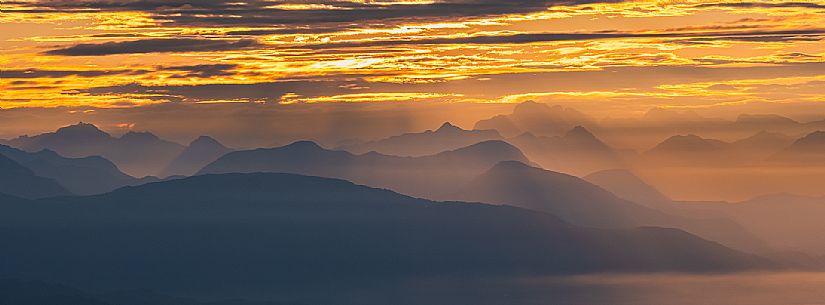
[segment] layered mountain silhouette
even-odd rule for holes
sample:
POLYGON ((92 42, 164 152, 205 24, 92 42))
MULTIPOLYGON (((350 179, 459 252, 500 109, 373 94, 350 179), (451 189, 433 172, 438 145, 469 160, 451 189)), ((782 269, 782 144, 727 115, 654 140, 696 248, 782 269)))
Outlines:
POLYGON ((741 161, 739 160, 731 160, 731 147, 730 143, 713 139, 708 139, 692 134, 673 136, 665 140, 643 154, 643 156, 650 161, 660 163, 683 164, 711 164, 722 163, 729 164, 733 161, 741 161))
POLYGON ((770 158, 773 160, 792 163, 811 162, 821 163, 825 161, 825 131, 814 131, 795 141, 789 146, 770 158))
MULTIPOLYGON (((67 195, 71 193, 54 180, 36 175, 33 171, 5 156, 0 153, 0 193, 3 193, 15 196, 27 198, 40 198, 67 195)), ((0 201, 7 200, 11 200, 11 198, 4 198, 0 197, 0 201)))
POLYGON ((755 252, 762 252, 767 250, 764 243, 736 224, 720 217, 708 218, 691 218, 670 214, 665 209, 651 208, 620 198, 608 191, 577 177, 533 167, 516 161, 506 161, 498 164, 475 179, 461 190, 453 199, 465 201, 475 201, 494 204, 507 204, 556 215, 564 220, 577 225, 592 227, 617 227, 662 226, 679 228, 738 249, 755 252))
POLYGON ((28 152, 0 144, 0 154, 16 162, 30 170, 38 176, 53 179, 72 193, 80 195, 98 194, 110 191, 125 186, 157 181, 158 179, 149 177, 141 179, 137 179, 123 173, 111 162, 101 157, 66 158, 50 150, 43 150, 36 152, 28 152))
POLYGON ((761 129, 773 131, 778 131, 793 130, 801 127, 802 123, 786 117, 774 114, 740 114, 734 122, 737 128, 746 129, 761 129))
POLYGON ((616 229, 591 229, 573 226, 553 216, 514 207, 455 202, 448 203, 428 201, 334 179, 287 174, 259 173, 207 175, 123 188, 107 194, 83 197, 66 197, 35 201, 0 202, 0 220, 6 229, 0 237, 3 247, 0 262, 6 277, 35 274, 41 279, 104 290, 138 287, 168 292, 201 290, 214 291, 256 287, 276 294, 312 283, 340 283, 363 279, 383 280, 446 275, 465 277, 515 275, 541 275, 615 271, 729 271, 773 267, 772 263, 674 229, 652 228, 616 229))
POLYGON ((408 133, 376 141, 369 142, 348 146, 342 146, 341 149, 357 154, 367 153, 373 151, 383 154, 401 156, 424 156, 468 146, 477 143, 492 140, 502 140, 501 134, 494 130, 465 130, 453 125, 448 122, 446 122, 435 130, 429 130, 419 133, 408 133))
POLYGON ((542 136, 556 136, 561 135, 573 128, 577 126, 584 126, 593 129, 596 125, 593 120, 584 114, 573 109, 560 106, 552 106, 532 101, 527 101, 517 105, 511 114, 507 115, 500 115, 477 122, 473 129, 478 130, 496 130, 506 137, 512 137, 527 132, 542 136))
POLYGON ((388 188, 406 194, 429 198, 442 198, 441 196, 454 192, 456 188, 499 162, 512 160, 530 163, 520 150, 506 142, 493 140, 475 144, 462 148, 422 157, 402 157, 385 155, 374 152, 358 155, 343 151, 327 150, 312 142, 302 141, 278 148, 248 150, 229 153, 203 168, 198 174, 270 172, 293 173, 345 179, 358 183, 376 187, 388 188))
POLYGON ((163 171, 160 175, 161 177, 178 176, 188 176, 192 175, 205 166, 233 150, 228 148, 213 138, 206 136, 201 136, 191 142, 163 171))
POLYGON ((576 174, 585 174, 599 170, 622 167, 625 165, 623 159, 620 154, 599 139, 583 126, 577 126, 560 136, 537 136, 531 133, 526 133, 506 140, 522 150, 530 159, 548 169, 576 174))
POLYGON ((102 156, 116 163, 120 169, 131 175, 139 177, 154 175, 158 175, 164 167, 170 163, 184 148, 179 144, 164 140, 148 132, 129 132, 118 138, 114 137, 99 129, 94 125, 80 122, 79 124, 63 127, 52 133, 47 133, 31 137, 24 136, 8 141, 11 146, 32 152, 48 149, 68 157, 102 156))
POLYGON ((649 184, 628 170, 624 169, 611 169, 592 173, 582 178, 583 179, 600 187, 609 191, 620 198, 644 205, 650 208, 662 210, 670 209, 672 205, 671 199, 649 184))
POLYGON ((743 157, 754 157, 759 159, 763 159, 782 150, 794 142, 793 138, 782 133, 766 131, 763 130, 749 137, 741 139, 732 143, 732 148, 736 150, 739 155, 743 157))
POLYGON ((783 193, 758 197, 746 201, 734 203, 720 202, 694 203, 683 203, 682 208, 697 215, 723 215, 732 219, 760 237, 774 247, 788 251, 797 251, 815 255, 825 255, 825 237, 821 234, 811 234, 811 232, 822 232, 825 228, 825 224, 821 217, 825 212, 825 197, 803 196, 783 193))

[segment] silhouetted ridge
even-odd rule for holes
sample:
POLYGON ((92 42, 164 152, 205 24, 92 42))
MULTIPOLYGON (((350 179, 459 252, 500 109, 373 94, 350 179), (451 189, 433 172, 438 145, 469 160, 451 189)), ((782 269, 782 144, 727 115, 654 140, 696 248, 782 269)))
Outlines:
POLYGON ((538 136, 528 131, 508 140, 524 152, 530 160, 537 161, 543 168, 580 175, 608 168, 622 167, 624 162, 617 152, 599 139, 584 126, 578 125, 565 132, 562 136, 538 136))
POLYGON ((226 147, 215 139, 211 137, 207 136, 199 136, 199 137, 192 141, 189 145, 189 147, 202 148, 204 147, 209 148, 226 148, 226 147))
POLYGON ((157 136, 150 132, 141 132, 129 131, 120 138, 121 140, 128 141, 146 141, 148 142, 160 140, 157 136))
POLYGON ((418 157, 436 154, 442 152, 456 149, 480 142, 484 141, 501 139, 500 134, 494 130, 464 130, 448 122, 444 122, 437 130, 429 130, 417 133, 407 133, 379 140, 339 147, 341 149, 358 154, 362 154, 368 152, 373 151, 388 155, 418 157))
POLYGON ((37 176, 32 170, 5 156, 0 153, 0 193, 2 193, 24 198, 40 198, 67 195, 71 195, 64 187, 52 179, 37 176))
POLYGON ((455 188, 501 161, 513 160, 530 162, 518 149, 503 141, 486 141, 461 148, 432 155, 417 157, 402 157, 373 153, 357 155, 344 151, 327 150, 314 143, 303 141, 275 148, 231 152, 219 158, 198 172, 200 174, 269 172, 292 173, 345 179, 361 184, 377 187, 388 188, 406 194, 438 199, 445 194, 454 192, 455 188))
POLYGON ((687 135, 678 135, 670 137, 652 149, 651 152, 685 152, 708 151, 712 151, 721 150, 725 143, 720 141, 705 139, 693 134, 689 134, 687 135))
POLYGON ((815 131, 803 137, 794 142, 790 148, 815 152, 820 152, 825 153, 825 131, 815 131))
POLYGON ((462 131, 464 130, 454 125, 449 122, 445 122, 435 131, 438 132, 447 132, 458 131, 462 131))
POLYGON ((592 173, 584 177, 583 179, 613 193, 621 198, 645 205, 652 208, 662 209, 666 209, 670 208, 671 200, 666 196, 634 174, 626 169, 612 169, 592 173))
POLYGON ((474 155, 479 157, 498 156, 502 158, 514 158, 511 160, 522 161, 527 161, 527 159, 519 149, 512 145, 504 141, 498 140, 490 140, 488 141, 480 142, 463 148, 441 153, 437 155, 457 154, 474 155))
POLYGON ((622 200, 602 189, 577 177, 530 166, 521 162, 513 161, 505 161, 497 164, 473 180, 456 199, 499 204, 507 204, 550 213, 558 216, 565 220, 575 224, 600 227, 633 226, 637 223, 629 209, 641 208, 632 203, 622 200))
POLYGON ((53 151, 46 149, 35 152, 27 152, 0 144, 0 154, 9 158, 32 170, 38 176, 53 179, 74 194, 85 195, 107 192, 126 185, 133 185, 145 182, 127 175, 120 171, 116 165, 104 158, 97 156, 78 158, 66 158, 53 151))
POLYGON ((334 179, 275 173, 205 175, 126 188, 97 196, 60 198, 24 204, 0 204, 0 221, 6 229, 1 235, 4 275, 34 274, 46 281, 69 282, 92 289, 119 289, 137 287, 170 291, 195 287, 203 290, 220 289, 228 292, 253 286, 280 289, 322 283, 344 283, 361 279, 382 280, 450 276, 458 277, 540 275, 618 271, 729 271, 773 266, 770 262, 726 248, 677 230, 653 228, 627 229, 589 229, 569 225, 550 215, 523 209, 473 203, 428 201, 334 179))
POLYGON ((195 174, 200 169, 224 155, 232 151, 223 145, 215 139, 208 136, 200 136, 189 144, 164 170, 161 175, 164 177, 177 176, 175 175, 187 176, 195 174))
POLYGON ((557 105, 551 106, 543 103, 539 103, 532 101, 525 101, 515 106, 512 113, 508 115, 498 115, 488 119, 478 121, 475 126, 475 129, 494 129, 499 131, 503 135, 509 137, 515 136, 524 132, 531 132, 543 136, 559 136, 578 125, 585 126, 594 127, 595 123, 584 114, 571 108, 567 108, 557 105))
POLYGON ((801 138, 796 140, 788 147, 771 157, 771 160, 791 163, 806 162, 813 162, 820 163, 825 162, 825 131, 814 131, 801 138))
POLYGON ((313 141, 301 140, 302 141, 297 141, 282 147, 282 148, 290 150, 303 151, 311 151, 326 150, 313 141))
POLYGON ((172 142, 163 140, 148 132, 135 132, 131 131, 118 138, 111 137, 108 133, 102 131, 93 124, 79 123, 80 124, 63 127, 54 132, 30 137, 19 137, 8 142, 13 146, 26 151, 35 152, 45 149, 50 149, 66 157, 79 158, 93 156, 102 156, 117 164, 120 169, 132 175, 140 177, 151 175, 158 175, 183 149, 182 145, 172 142))
POLYGON ((78 124, 62 127, 58 129, 54 133, 55 136, 63 137, 67 137, 73 139, 79 140, 86 139, 107 139, 111 137, 109 134, 99 129, 96 125, 87 123, 79 122, 78 124))

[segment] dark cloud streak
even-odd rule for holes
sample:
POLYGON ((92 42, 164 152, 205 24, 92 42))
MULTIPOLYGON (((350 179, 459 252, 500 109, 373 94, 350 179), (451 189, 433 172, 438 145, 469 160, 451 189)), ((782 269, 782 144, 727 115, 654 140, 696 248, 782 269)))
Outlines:
MULTIPOLYGON (((250 0, 242 2, 229 0, 204 0, 196 1, 162 0, 111 1, 105 0, 68 0, 64 1, 8 2, 28 8, 14 12, 38 14, 49 12, 60 12, 64 13, 98 11, 137 11, 150 13, 158 23, 188 26, 223 27, 286 26, 320 26, 342 28, 353 27, 366 24, 384 24, 399 20, 411 20, 430 21, 448 19, 480 17, 537 12, 555 6, 610 2, 622 2, 617 0, 444 0, 426 4, 383 4, 322 0, 309 1, 291 0, 272 1, 258 0, 250 0), (310 4, 323 5, 331 8, 294 10, 276 8, 280 4, 310 4)), ((310 27, 296 27, 300 30, 313 31, 310 27)))
POLYGON ((68 56, 98 56, 120 54, 128 54, 164 52, 204 52, 248 49, 260 46, 258 42, 252 39, 230 40, 202 39, 198 38, 172 38, 168 39, 150 39, 127 41, 113 42, 109 42, 98 44, 79 44, 68 47, 46 51, 45 54, 51 55, 68 56))
POLYGON ((454 38, 406 39, 398 39, 375 41, 330 43, 301 45, 290 47, 298 49, 320 49, 343 48, 399 46, 406 45, 472 44, 513 44, 549 42, 631 38, 680 38, 713 40, 759 41, 808 40, 820 40, 825 33, 825 29, 814 29, 810 30, 760 31, 730 32, 673 32, 651 33, 622 33, 610 32, 588 33, 542 33, 520 34, 488 35, 454 38))

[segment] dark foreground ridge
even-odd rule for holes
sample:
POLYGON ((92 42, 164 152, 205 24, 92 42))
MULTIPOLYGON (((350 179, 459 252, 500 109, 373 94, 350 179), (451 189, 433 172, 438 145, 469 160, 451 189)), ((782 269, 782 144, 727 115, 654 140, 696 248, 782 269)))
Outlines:
POLYGON ((377 280, 440 276, 462 277, 565 274, 594 272, 653 271, 718 272, 771 267, 771 263, 673 229, 649 228, 619 230, 591 229, 572 226, 551 215, 512 207, 458 202, 444 203, 407 197, 394 192, 357 185, 343 180, 275 173, 207 175, 124 188, 103 195, 57 198, 35 201, 11 198, 0 203, 0 242, 5 246, 0 256, 0 266, 6 276, 58 282, 86 289, 126 289, 138 287, 173 293, 183 291, 211 292, 256 288, 271 294, 285 289, 366 279, 377 280))

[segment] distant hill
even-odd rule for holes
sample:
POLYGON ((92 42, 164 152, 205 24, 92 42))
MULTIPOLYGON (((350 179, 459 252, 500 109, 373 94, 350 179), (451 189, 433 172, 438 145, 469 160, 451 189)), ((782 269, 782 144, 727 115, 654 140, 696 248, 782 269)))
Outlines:
POLYGON ((825 131, 815 131, 793 142, 786 148, 771 157, 772 161, 778 161, 790 163, 811 162, 816 162, 818 163, 825 162, 825 131))
MULTIPOLYGON (((34 172, 4 155, 0 154, 0 193, 26 198, 42 198, 47 197, 68 195, 71 193, 53 179, 37 176, 34 172)), ((11 198, 6 199, 11 200, 11 198)))
POLYGON ((774 247, 787 251, 799 251, 813 255, 825 255, 825 235, 817 233, 825 231, 825 224, 822 220, 822 215, 825 215, 825 197, 817 197, 803 196, 784 193, 757 197, 746 201, 735 203, 682 203, 682 208, 688 211, 699 212, 698 215, 722 215, 732 219, 754 233, 774 247))
POLYGON ((550 215, 512 207, 457 202, 441 203, 404 196, 390 191, 356 185, 342 180, 286 174, 259 173, 207 175, 124 188, 107 194, 16 203, 0 202, 0 221, 7 229, 0 236, 4 249, 0 255, 4 276, 37 275, 41 280, 68 283, 97 290, 111 290, 135 287, 168 292, 256 289, 278 295, 309 284, 322 285, 355 281, 441 276, 476 277, 480 276, 541 275, 615 271, 726 271, 768 268, 774 264, 673 229, 651 228, 619 229, 591 229, 572 226, 550 215))
POLYGON ((583 179, 613 193, 619 197, 628 200, 656 209, 667 209, 671 208, 672 203, 669 198, 628 170, 622 169, 612 169, 592 173, 582 178, 583 179))
POLYGON ((98 194, 110 191, 123 186, 140 184, 155 180, 149 179, 137 179, 123 173, 111 162, 101 157, 66 158, 50 150, 43 150, 36 152, 28 152, 0 144, 0 155, 7 157, 31 170, 35 174, 42 177, 53 179, 73 193, 80 195, 98 194))
POLYGON ((794 130, 802 125, 801 123, 790 118, 774 114, 740 114, 734 123, 737 128, 746 129, 758 129, 774 131, 794 130))
POLYGON ((498 140, 503 139, 496 130, 465 130, 446 122, 435 130, 429 130, 419 133, 409 133, 380 140, 349 146, 342 146, 341 149, 357 154, 367 153, 373 151, 383 154, 399 156, 421 156, 430 155, 449 150, 453 150, 481 142, 492 140, 498 140))
POLYGON ((475 201, 494 204, 507 204, 552 214, 573 224, 591 227, 621 227, 658 226, 679 228, 738 249, 753 252, 762 252, 768 250, 764 243, 736 224, 726 219, 694 218, 671 214, 664 206, 648 207, 620 198, 608 191, 577 177, 533 167, 513 160, 500 163, 475 179, 452 198, 464 201, 475 201))
POLYGON ((507 139, 508 142, 513 144, 525 152, 530 159, 548 169, 575 174, 584 174, 605 169, 624 167, 625 163, 619 153, 614 150, 599 139, 583 126, 577 126, 560 136, 537 136, 531 133, 525 133, 519 136, 507 139))
POLYGON ((224 155, 232 151, 232 149, 228 148, 213 138, 206 136, 201 136, 191 142, 164 170, 159 176, 164 177, 179 175, 188 176, 195 174, 200 169, 224 155))
POLYGON ((203 168, 198 174, 271 172, 293 173, 345 179, 358 183, 376 187, 388 188, 406 194, 429 198, 440 198, 444 195, 454 192, 456 188, 499 162, 511 160, 531 163, 516 147, 502 141, 486 141, 458 149, 420 157, 402 157, 385 155, 374 152, 358 155, 343 151, 327 150, 312 142, 301 141, 289 145, 277 148, 248 150, 229 153, 203 168))
POLYGON ((461 194, 456 199, 489 203, 508 204, 539 211, 550 213, 574 224, 598 227, 632 227, 638 225, 634 209, 641 213, 654 212, 645 210, 631 202, 622 200, 610 193, 577 177, 533 167, 514 161, 499 163, 479 176, 463 189, 461 194))
POLYGON ((567 108, 560 106, 549 106, 549 105, 532 101, 526 101, 515 106, 513 112, 508 115, 499 115, 489 119, 478 121, 473 128, 476 130, 496 130, 506 137, 512 137, 520 134, 526 132, 542 136, 558 136, 577 126, 584 126, 591 129, 596 126, 595 122, 586 115, 571 108, 567 108))
POLYGON ((11 146, 32 152, 48 149, 68 157, 75 157, 102 156, 116 163, 120 169, 131 175, 139 177, 156 175, 178 155, 184 148, 179 144, 164 140, 148 132, 129 132, 118 138, 114 137, 99 129, 94 124, 80 123, 79 124, 63 127, 54 132, 30 137, 26 136, 13 139, 8 142, 11 146))
POLYGON ((712 139, 708 139, 692 134, 685 135, 676 135, 668 138, 651 149, 643 153, 643 157, 649 161, 660 163, 677 164, 690 164, 694 165, 701 164, 707 165, 712 164, 730 164, 743 161, 739 159, 733 158, 733 153, 731 144, 723 141, 712 139))

